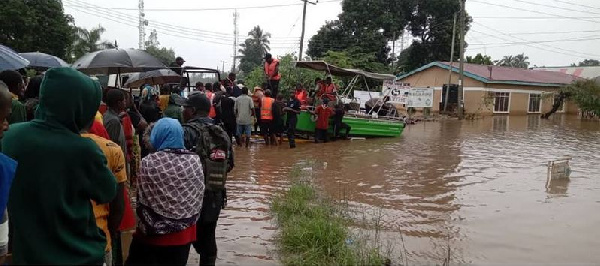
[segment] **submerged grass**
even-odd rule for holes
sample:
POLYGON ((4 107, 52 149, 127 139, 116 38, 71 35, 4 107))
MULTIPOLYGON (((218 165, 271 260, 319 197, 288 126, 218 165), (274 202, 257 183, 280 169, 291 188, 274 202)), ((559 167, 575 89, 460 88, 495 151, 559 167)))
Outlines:
POLYGON ((331 201, 320 196, 310 182, 301 180, 301 174, 300 170, 293 170, 292 175, 292 185, 283 193, 273 199, 271 208, 276 217, 279 228, 278 246, 283 264, 288 265, 384 265, 388 263, 377 248, 370 248, 366 246, 366 242, 355 239, 348 227, 349 222, 338 207, 331 201))

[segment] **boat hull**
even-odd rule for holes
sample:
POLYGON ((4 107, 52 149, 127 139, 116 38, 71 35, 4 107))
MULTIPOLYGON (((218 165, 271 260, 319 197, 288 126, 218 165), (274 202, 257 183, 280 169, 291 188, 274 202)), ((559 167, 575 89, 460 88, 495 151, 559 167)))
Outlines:
MULTIPOLYGON (((397 137, 401 135, 404 127, 403 123, 399 122, 371 119, 353 117, 345 116, 342 121, 351 127, 350 135, 360 137, 397 137)), ((311 120, 311 114, 303 110, 298 116, 298 122, 296 127, 297 131, 306 132, 314 132, 315 130, 316 123, 311 120)), ((333 134, 333 123, 330 122, 329 132, 333 134)))

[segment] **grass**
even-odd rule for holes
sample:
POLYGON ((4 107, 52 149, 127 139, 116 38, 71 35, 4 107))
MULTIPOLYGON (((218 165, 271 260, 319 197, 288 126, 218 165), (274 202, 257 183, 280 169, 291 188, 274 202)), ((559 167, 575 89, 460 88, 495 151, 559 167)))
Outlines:
POLYGON ((381 254, 377 248, 369 248, 366 242, 356 238, 350 231, 348 227, 349 222, 342 210, 331 201, 320 196, 315 188, 307 181, 300 180, 301 171, 295 169, 292 173, 292 183, 288 190, 273 199, 271 209, 275 216, 279 227, 278 247, 283 265, 384 265, 390 263, 381 254))

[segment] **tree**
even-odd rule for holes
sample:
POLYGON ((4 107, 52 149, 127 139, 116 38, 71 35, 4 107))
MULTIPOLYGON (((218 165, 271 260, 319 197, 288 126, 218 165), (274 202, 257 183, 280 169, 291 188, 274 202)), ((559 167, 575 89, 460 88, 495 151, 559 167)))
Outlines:
POLYGON ((158 35, 156 30, 153 30, 145 43, 146 47, 145 51, 152 55, 160 60, 163 64, 168 65, 175 61, 176 57, 174 50, 171 48, 160 47, 160 43, 158 40, 158 35))
POLYGON ((74 59, 80 58, 85 54, 101 50, 115 48, 115 43, 107 41, 102 41, 101 35, 106 31, 100 24, 99 26, 89 30, 82 28, 76 27, 77 33, 76 38, 72 45, 72 50, 74 59))
MULTIPOLYGON (((410 47, 401 52, 399 58, 398 67, 401 72, 407 72, 434 61, 447 61, 450 59, 453 23, 454 14, 460 12, 460 2, 455 0, 418 0, 413 7, 411 14, 409 18, 408 29, 415 38, 410 47)), ((460 54, 460 38, 458 29, 459 21, 457 21, 454 58, 458 58, 460 54)), ((465 33, 470 29, 471 17, 467 14, 465 24, 465 33)))
POLYGON ((580 79, 562 88, 558 94, 554 96, 555 98, 553 107, 551 111, 542 115, 542 118, 547 118, 556 112, 566 100, 571 100, 576 103, 582 112, 583 113, 587 113, 596 116, 600 116, 600 85, 597 80, 580 79))
POLYGON ((530 63, 529 61, 528 63, 529 57, 524 55, 524 53, 515 56, 509 55, 511 56, 504 56, 502 60, 496 61, 496 65, 500 66, 504 66, 516 68, 523 68, 527 69, 529 67, 530 63))
POLYGON ((72 20, 71 16, 65 14, 60 1, 36 0, 3 0, 0 10, 0 18, 2 18, 2 23, 0 23, 0 43, 8 46, 19 52, 42 52, 66 59, 67 51, 73 40, 72 30, 69 24, 72 20))
POLYGON ((580 62, 577 64, 574 63, 570 65, 574 67, 577 66, 581 66, 579 67, 586 66, 600 66, 600 62, 599 60, 591 59, 585 59, 585 60, 580 62))
POLYGON ((480 53, 477 54, 477 55, 473 57, 469 56, 466 56, 466 59, 467 63, 483 65, 494 65, 491 56, 483 55, 480 53))
POLYGON ((328 51, 340 52, 345 51, 353 55, 365 55, 372 59, 368 61, 381 63, 385 66, 391 62, 389 55, 390 49, 388 42, 398 38, 401 34, 407 22, 407 18, 410 12, 411 1, 393 0, 346 0, 342 2, 342 13, 338 16, 339 20, 329 21, 320 29, 316 35, 312 36, 309 42, 307 54, 312 58, 323 58, 328 51))
MULTIPOLYGON (((321 72, 313 71, 314 70, 296 68, 294 62, 298 59, 291 54, 287 54, 280 58, 280 62, 279 71, 282 76, 280 86, 280 94, 284 95, 293 89, 298 82, 306 88, 314 87, 314 81, 316 77, 324 78, 324 76, 321 72)), ((265 82, 265 78, 262 66, 257 66, 246 75, 245 84, 251 88, 257 86, 261 86, 265 82)))
POLYGON ((238 51, 243 55, 241 58, 239 67, 243 72, 248 73, 258 66, 261 66, 264 55, 270 50, 270 43, 269 39, 271 36, 271 34, 262 30, 259 26, 255 26, 248 34, 249 38, 246 39, 244 43, 239 46, 243 47, 238 51))

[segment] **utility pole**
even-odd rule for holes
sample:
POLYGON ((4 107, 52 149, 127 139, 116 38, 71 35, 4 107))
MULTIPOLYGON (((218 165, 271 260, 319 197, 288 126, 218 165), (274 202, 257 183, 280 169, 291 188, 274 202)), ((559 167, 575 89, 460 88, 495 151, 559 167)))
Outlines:
POLYGON ((138 27, 139 31, 139 35, 138 48, 141 50, 145 49, 145 27, 148 23, 149 22, 145 19, 144 6, 144 2, 143 0, 139 0, 139 4, 138 6, 139 12, 138 17, 139 19, 138 23, 139 23, 138 27))
POLYGON ((225 61, 221 60, 222 64, 222 66, 221 70, 224 74, 225 72, 224 68, 225 69, 224 67, 225 61))
POLYGON ((458 100, 459 104, 458 109, 458 116, 459 120, 464 118, 464 100, 463 102, 464 94, 464 56, 465 34, 465 19, 466 15, 465 8, 465 4, 466 0, 460 0, 461 5, 460 18, 460 73, 459 77, 458 100))
POLYGON ((318 3, 318 0, 315 1, 317 2, 310 2, 307 0, 301 0, 304 2, 303 7, 302 29, 301 33, 300 42, 300 47, 298 61, 302 61, 304 41, 305 29, 306 14, 307 4, 308 3, 315 5, 318 3))
POLYGON ((234 73, 235 73, 236 67, 237 53, 238 48, 238 37, 239 33, 238 28, 238 22, 239 14, 236 9, 234 12, 233 16, 234 18, 233 22, 234 24, 234 32, 233 51, 233 60, 231 72, 234 73))
POLYGON ((451 81, 452 72, 455 43, 456 27, 457 15, 456 13, 454 14, 453 25, 452 40, 451 45, 450 64, 448 82, 446 90, 444 97, 444 108, 443 110, 445 114, 447 111, 448 100, 451 81))

